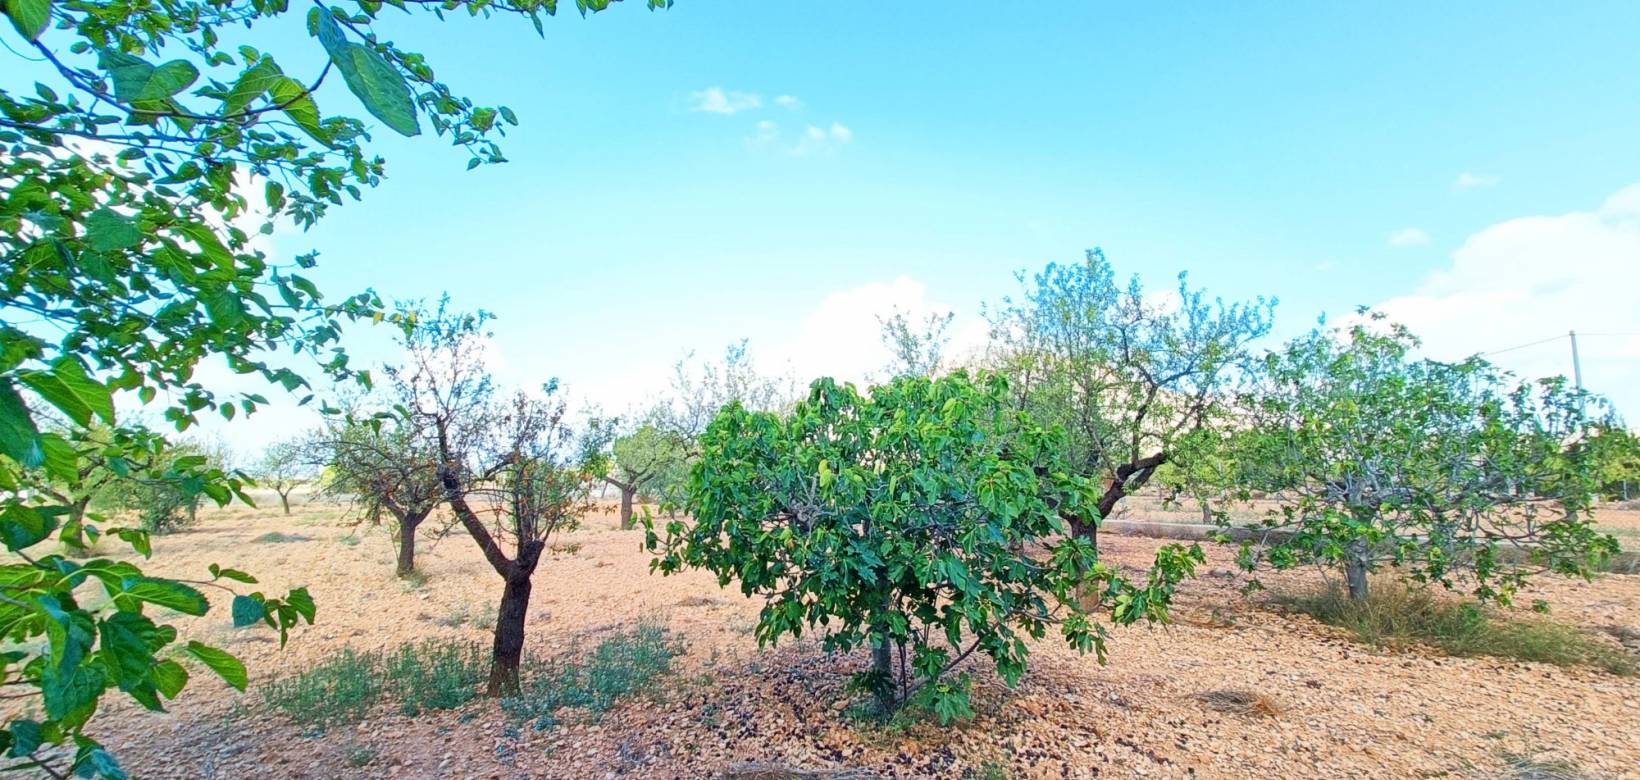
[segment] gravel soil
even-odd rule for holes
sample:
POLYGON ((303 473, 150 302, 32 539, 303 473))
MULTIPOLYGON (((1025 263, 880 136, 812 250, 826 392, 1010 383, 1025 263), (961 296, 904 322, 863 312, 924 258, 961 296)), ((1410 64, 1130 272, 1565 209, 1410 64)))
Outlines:
MULTIPOLYGON (((250 666, 252 689, 238 695, 200 669, 168 714, 148 713, 111 697, 94 730, 136 776, 148 778, 747 778, 1429 778, 1519 778, 1505 769, 1511 755, 1572 762, 1587 777, 1640 777, 1640 679, 1585 669, 1484 658, 1447 658, 1433 651, 1386 652, 1354 643, 1339 631, 1242 595, 1229 550, 1212 548, 1201 576, 1182 587, 1171 627, 1113 629, 1107 665, 1047 640, 1036 643, 1025 680, 1008 690, 981 659, 965 666, 976 678, 976 719, 956 727, 875 725, 854 719, 842 686, 867 660, 863 654, 827 656, 809 639, 760 650, 751 634, 759 604, 699 573, 664 578, 650 574, 639 531, 620 531, 608 512, 563 535, 537 572, 528 622, 528 652, 548 657, 571 653, 645 617, 661 621, 685 640, 687 651, 659 691, 618 705, 599 719, 576 718, 542 731, 512 723, 493 702, 481 699, 460 710, 406 718, 386 703, 358 726, 309 735, 263 706, 255 684, 302 669, 341 648, 384 649, 435 635, 487 643, 489 634, 467 617, 493 610, 501 585, 465 535, 423 540, 417 555, 427 581, 412 587, 392 577, 393 545, 384 529, 346 526, 336 505, 308 504, 283 517, 273 509, 212 511, 194 528, 155 540, 154 572, 198 578, 210 562, 252 571, 268 593, 306 584, 319 604, 318 624, 300 629, 282 651, 267 629, 234 630, 222 607, 205 618, 178 621, 183 636, 228 648, 250 666), (1258 708, 1218 708, 1201 694, 1231 690, 1262 698, 1258 708), (275 530, 295 540, 256 541, 275 530)), ((1640 576, 1611 575, 1590 582, 1542 579, 1518 601, 1547 600, 1554 617, 1602 636, 1640 635, 1640 576)), ((1106 557, 1138 570, 1164 541, 1106 535, 1101 545, 1106 557)), ((1265 578, 1274 589, 1317 588, 1323 575, 1310 571, 1265 578)), ((1640 528, 1639 512, 1612 516, 1616 528, 1640 528)))

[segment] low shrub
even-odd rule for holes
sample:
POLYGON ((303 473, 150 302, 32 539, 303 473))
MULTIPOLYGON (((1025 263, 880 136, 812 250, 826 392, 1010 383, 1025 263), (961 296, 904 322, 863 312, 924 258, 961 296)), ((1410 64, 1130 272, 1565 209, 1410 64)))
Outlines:
POLYGON ((388 651, 361 653, 348 647, 303 672, 273 681, 261 687, 264 704, 285 714, 295 723, 321 730, 337 725, 360 721, 383 697, 398 700, 405 715, 415 715, 425 711, 457 708, 472 700, 488 668, 488 657, 479 646, 450 640, 429 640, 388 651))
POLYGON ((1635 655, 1598 639, 1574 627, 1543 618, 1527 619, 1507 617, 1471 603, 1434 595, 1428 591, 1386 580, 1374 583, 1365 604, 1353 602, 1343 588, 1335 584, 1318 593, 1277 596, 1276 601, 1332 625, 1349 630, 1362 643, 1390 647, 1425 644, 1459 657, 1490 656, 1568 666, 1580 665, 1593 666, 1614 674, 1633 675, 1640 671, 1635 655))
POLYGON ((661 625, 644 620, 631 630, 620 632, 603 640, 587 655, 555 664, 539 664, 526 671, 523 691, 519 696, 503 700, 503 709, 517 721, 531 721, 539 731, 556 724, 559 710, 577 707, 594 716, 601 715, 622 698, 653 691, 661 678, 671 671, 672 660, 683 652, 681 641, 661 625))

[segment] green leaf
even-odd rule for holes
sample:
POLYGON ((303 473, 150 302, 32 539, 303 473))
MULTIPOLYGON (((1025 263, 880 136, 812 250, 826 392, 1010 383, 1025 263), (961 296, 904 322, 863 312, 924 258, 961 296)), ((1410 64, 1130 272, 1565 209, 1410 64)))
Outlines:
POLYGON ((321 125, 319 112, 315 102, 305 86, 291 78, 281 76, 269 88, 269 93, 275 104, 279 106, 290 120, 320 143, 330 147, 333 140, 321 125))
POLYGON ((148 577, 128 577, 122 584, 124 592, 120 595, 193 616, 202 616, 208 611, 209 605, 202 593, 188 585, 170 580, 148 577))
POLYGON ((9 728, 12 738, 12 745, 8 754, 14 758, 20 758, 34 752, 41 744, 43 740, 43 731, 41 725, 36 721, 25 719, 20 719, 12 722, 9 728))
POLYGON ((152 674, 153 682, 157 691, 168 700, 174 698, 186 685, 189 675, 185 667, 173 660, 164 660, 154 665, 152 674))
POLYGON ((9 378, 0 376, 0 452, 29 468, 39 467, 43 462, 45 456, 39 434, 26 405, 9 378))
POLYGON ((99 52, 99 66, 109 73, 113 80, 115 97, 125 103, 164 101, 188 88, 199 78, 199 72, 194 65, 184 60, 172 60, 157 67, 135 56, 112 50, 104 49, 99 52))
POLYGON ((57 508, 32 507, 13 503, 0 512, 0 539, 8 549, 15 552, 33 546, 48 537, 57 528, 56 515, 61 510, 57 508))
POLYGON ((241 628, 256 624, 264 618, 265 614, 264 603, 260 600, 249 596, 236 594, 232 602, 232 620, 234 627, 241 628))
POLYGON ((221 567, 215 564, 211 564, 208 569, 214 578, 218 578, 227 579, 248 584, 256 584, 258 579, 247 573, 234 569, 221 567))
POLYGON ((392 129, 404 136, 417 136, 420 132, 416 108, 409 88, 401 73, 371 48, 357 43, 343 43, 340 52, 333 52, 332 57, 350 90, 360 99, 366 109, 392 129))
POLYGON ((265 57, 255 65, 242 73, 224 99, 223 115, 228 116, 239 114, 247 109, 251 103, 271 90, 274 85, 284 78, 284 74, 272 58, 265 57))
POLYGON ((248 675, 242 662, 227 652, 217 649, 196 641, 190 641, 186 648, 187 652, 223 678, 228 684, 241 691, 245 691, 248 681, 248 675))
POLYGON ((65 355, 53 362, 51 371, 19 371, 19 379, 76 422, 83 426, 89 425, 93 414, 112 425, 114 418, 113 394, 106 386, 90 377, 75 356, 65 355))
POLYGON ((115 528, 110 532, 127 543, 137 552, 145 558, 151 557, 152 553, 150 532, 141 529, 129 528, 115 528))
POLYGON ((143 241, 143 235, 131 219, 108 208, 99 208, 88 215, 85 222, 87 239, 93 249, 104 252, 122 250, 137 246, 143 241))
POLYGON ((312 625, 316 615, 316 605, 306 587, 298 587, 289 592, 285 599, 286 603, 296 610, 298 614, 304 618, 308 624, 312 625))
POLYGON ((6 11, 13 24, 21 35, 29 41, 36 41, 49 25, 52 7, 52 0, 6 0, 6 11))
POLYGON ((132 613, 118 612, 99 622, 99 654, 110 679, 122 690, 131 692, 149 685, 149 676, 154 660, 151 642, 155 637, 155 626, 148 618, 132 613))

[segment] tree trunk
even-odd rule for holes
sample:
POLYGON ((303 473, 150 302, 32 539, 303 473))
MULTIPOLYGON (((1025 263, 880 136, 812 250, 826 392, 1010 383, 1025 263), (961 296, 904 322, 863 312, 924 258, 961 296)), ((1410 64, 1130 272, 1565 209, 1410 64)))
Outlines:
POLYGON ((893 670, 893 661, 892 644, 886 635, 879 637, 880 643, 872 648, 872 669, 878 685, 876 693, 880 707, 885 712, 892 712, 895 708, 898 685, 893 670))
POLYGON ((633 516, 633 504, 636 491, 635 487, 624 486, 619 489, 621 494, 620 509, 620 530, 629 530, 634 527, 633 516))
POLYGON ((520 668, 525 636, 525 625, 532 584, 529 573, 517 572, 507 577, 495 628, 491 671, 486 692, 491 696, 516 696, 520 689, 520 668))
POLYGON ((426 515, 407 515, 399 517, 399 547, 396 566, 396 575, 401 578, 409 575, 414 571, 415 563, 415 533, 420 523, 426 515))
POLYGON ((1369 594, 1367 556, 1367 545, 1365 539, 1356 539, 1350 543, 1345 564, 1345 570, 1347 589, 1351 601, 1360 604, 1365 603, 1369 594))
POLYGON ((1098 522, 1085 522, 1076 518, 1068 518, 1073 537, 1086 538, 1096 551, 1098 546, 1098 522))
POLYGON ((282 506, 284 515, 289 516, 291 513, 288 490, 283 492, 278 492, 282 506))

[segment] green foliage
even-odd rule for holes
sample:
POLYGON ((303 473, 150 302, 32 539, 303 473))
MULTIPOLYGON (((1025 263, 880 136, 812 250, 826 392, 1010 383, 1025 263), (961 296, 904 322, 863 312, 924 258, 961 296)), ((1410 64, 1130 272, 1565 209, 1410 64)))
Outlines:
MULTIPOLYGON (((1060 426, 1065 432, 1069 468, 1106 486, 1097 504, 1100 516, 1110 513, 1121 499, 1147 484, 1161 465, 1176 462, 1174 491, 1193 491, 1200 472, 1195 460, 1212 450, 1212 433, 1230 420, 1227 395, 1247 374, 1250 342, 1270 332, 1275 301, 1262 299, 1229 305, 1190 288, 1181 273, 1176 299, 1160 300, 1146 294, 1135 275, 1124 287, 1101 251, 1094 249, 1082 264, 1051 264, 1033 278, 1020 301, 1006 297, 991 315, 996 368, 1007 375, 1018 402, 1043 424, 1060 426)), ((1070 517, 1080 533, 1093 523, 1070 517)))
MULTIPOLYGON (((334 71, 364 110, 398 133, 415 134, 425 124, 470 154, 469 167, 504 159, 494 140, 518 120, 507 108, 476 106, 437 80, 425 58, 377 35, 373 25, 384 4, 364 1, 308 9, 309 29, 326 57, 322 69, 300 81, 258 46, 269 23, 292 10, 283 0, 177 0, 159 4, 5 0, 4 11, 17 37, 5 46, 49 75, 30 90, 0 89, 0 536, 24 560, 0 580, 7 639, 22 643, 46 634, 64 639, 7 655, 1 684, 26 687, 15 695, 45 694, 47 719, 31 726, 12 716, 0 747, 10 747, 6 769, 35 766, 40 744, 69 746, 66 763, 45 772, 123 778, 117 764, 81 731, 104 690, 117 688, 154 708, 186 680, 163 665, 147 665, 166 677, 139 680, 132 669, 175 637, 137 611, 99 612, 81 608, 72 591, 90 577, 69 561, 27 550, 51 536, 81 554, 103 532, 85 521, 85 437, 50 431, 47 416, 60 413, 73 430, 97 424, 118 429, 113 398, 118 390, 163 407, 163 416, 183 431, 209 411, 231 420, 268 402, 255 391, 223 398, 198 380, 200 363, 215 356, 236 373, 257 374, 288 391, 305 392, 309 380, 283 362, 310 359, 331 379, 355 377, 337 341, 346 322, 383 319, 382 303, 372 292, 328 302, 303 272, 314 265, 314 253, 283 266, 269 261, 252 237, 286 220, 308 228, 328 209, 380 182, 384 162, 367 151, 368 129, 361 120, 319 110, 341 95, 324 83, 334 71), (128 625, 105 632, 87 629, 115 619, 128 625), (61 496, 35 488, 47 483, 71 489, 61 496)), ((151 528, 167 527, 180 501, 243 499, 241 476, 179 458, 158 474, 139 457, 154 451, 140 434, 116 431, 95 458, 118 475, 143 470, 151 528)), ((537 27, 558 8, 553 0, 454 1, 447 3, 393 3, 399 11, 525 16, 537 27)), ((145 553, 149 542, 141 529, 107 529, 145 553)), ((605 9, 611 0, 576 0, 582 14, 605 9)), ((117 579, 143 578, 133 565, 117 579)), ((305 59, 293 49, 284 62, 305 59)))
POLYGON ((947 331, 955 316, 954 312, 929 313, 919 325, 914 325, 907 314, 896 309, 888 318, 879 317, 882 343, 889 349, 891 359, 887 369, 889 376, 915 376, 932 377, 940 370, 944 350, 951 338, 947 331))
POLYGON ((1618 675, 1633 675, 1640 671, 1640 659, 1620 646, 1594 638, 1576 628, 1544 618, 1522 619, 1512 618, 1472 603, 1441 597, 1425 589, 1392 585, 1373 588, 1366 601, 1351 599, 1346 590, 1335 585, 1315 594, 1279 596, 1277 602, 1318 618, 1322 622, 1347 629, 1359 642, 1388 647, 1402 647, 1417 644, 1434 646, 1455 657, 1490 656, 1568 666, 1590 665, 1618 675))
POLYGON ((359 652, 347 647, 299 673, 270 682, 260 688, 264 705, 283 713, 298 725, 319 729, 355 723, 365 718, 377 703, 387 697, 397 701, 403 714, 415 715, 425 711, 455 709, 477 697, 477 683, 483 679, 486 654, 476 645, 450 640, 428 640, 420 643, 403 645, 389 652, 359 652))
POLYGON ((1595 403, 1556 379, 1520 384, 1477 357, 1456 364, 1410 358, 1416 339, 1405 329, 1374 317, 1343 332, 1315 331, 1268 356, 1265 384, 1247 399, 1247 424, 1235 441, 1242 484, 1266 487, 1279 508, 1268 511, 1263 525, 1275 531, 1263 544, 1243 544, 1240 562, 1249 572, 1264 561, 1280 569, 1313 562, 1343 566, 1357 598, 1365 594, 1367 573, 1390 563, 1416 581, 1468 589, 1477 599, 1507 602, 1529 575, 1540 570, 1586 577, 1618 549, 1614 538, 1596 532, 1589 509, 1594 477, 1586 448, 1568 447, 1589 425, 1583 409, 1595 403))
POLYGON ((659 680, 671 670, 672 660, 683 653, 682 641, 657 623, 642 620, 635 628, 618 632, 600 642, 591 653, 556 666, 545 665, 526 674, 526 682, 520 695, 501 700, 503 709, 516 720, 532 722, 539 731, 555 724, 562 708, 578 708, 593 716, 601 715, 623 698, 651 691, 659 680))
POLYGON ((1611 500, 1631 500, 1640 497, 1640 436, 1629 430, 1610 423, 1595 425, 1583 445, 1594 464, 1595 481, 1599 495, 1611 500))
POLYGON ((821 378, 787 417, 730 404, 701 437, 702 456, 691 472, 688 506, 693 522, 673 521, 660 536, 650 524, 646 536, 657 569, 667 574, 696 566, 766 601, 755 632, 761 644, 820 628, 828 652, 874 647, 874 668, 860 680, 889 709, 897 709, 925 688, 943 721, 968 713, 966 685, 946 674, 976 650, 992 658, 1004 680, 1015 684, 1026 669, 1026 636, 1039 637, 1055 626, 1073 648, 1104 654, 1105 631, 1094 615, 1105 608, 1116 623, 1166 619, 1172 589, 1203 559, 1199 548, 1164 547, 1146 585, 1135 587, 1081 538, 1065 538, 1064 514, 1082 514, 1097 496, 1097 484, 1070 471, 1062 432, 1041 426, 1013 405, 1006 381, 994 373, 972 377, 960 372, 937 379, 901 377, 862 396, 854 387, 821 378))

